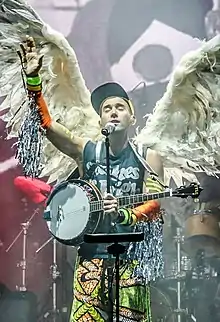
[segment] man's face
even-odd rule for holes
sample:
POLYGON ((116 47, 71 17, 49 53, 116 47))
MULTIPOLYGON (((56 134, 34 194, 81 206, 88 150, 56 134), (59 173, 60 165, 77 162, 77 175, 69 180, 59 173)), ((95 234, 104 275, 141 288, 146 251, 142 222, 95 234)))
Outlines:
POLYGON ((135 122, 135 118, 133 114, 131 112, 129 105, 126 101, 121 98, 115 97, 113 97, 105 100, 101 107, 100 114, 101 119, 100 124, 103 128, 106 124, 110 122, 116 124, 116 131, 126 130, 129 126, 134 124, 135 122))

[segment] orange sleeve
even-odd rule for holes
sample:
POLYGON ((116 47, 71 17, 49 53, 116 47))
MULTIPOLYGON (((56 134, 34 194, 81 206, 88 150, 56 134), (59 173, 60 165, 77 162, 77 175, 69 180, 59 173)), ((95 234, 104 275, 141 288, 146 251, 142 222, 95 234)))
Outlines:
POLYGON ((155 216, 160 210, 160 206, 159 202, 155 200, 150 200, 152 201, 149 201, 144 204, 137 207, 133 209, 132 208, 133 215, 134 213, 137 218, 137 221, 145 221, 152 220, 155 216))
POLYGON ((44 99, 43 95, 41 91, 40 91, 36 93, 30 92, 30 95, 34 95, 35 97, 36 103, 38 107, 38 111, 41 119, 41 125, 44 129, 48 129, 51 125, 52 121, 52 119, 49 112, 47 105, 44 99))

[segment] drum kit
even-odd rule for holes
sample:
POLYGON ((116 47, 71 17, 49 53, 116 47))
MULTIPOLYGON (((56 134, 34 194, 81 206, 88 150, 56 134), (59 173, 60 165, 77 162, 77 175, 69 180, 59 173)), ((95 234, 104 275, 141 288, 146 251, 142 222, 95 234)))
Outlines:
POLYGON ((220 280, 220 229, 219 224, 220 220, 220 216, 214 214, 210 211, 197 211, 186 219, 185 225, 181 228, 176 224, 174 237, 172 235, 173 245, 169 242, 169 251, 165 251, 165 264, 164 277, 158 281, 152 290, 152 306, 153 322, 186 322, 190 321, 205 322, 211 321, 215 322, 219 321, 220 308, 218 298, 219 298, 220 280))

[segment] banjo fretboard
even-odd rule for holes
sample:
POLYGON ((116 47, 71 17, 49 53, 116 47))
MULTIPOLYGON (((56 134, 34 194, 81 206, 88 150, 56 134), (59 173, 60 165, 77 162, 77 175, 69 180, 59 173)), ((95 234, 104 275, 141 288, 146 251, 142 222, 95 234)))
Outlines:
MULTIPOLYGON (((173 193, 171 189, 170 190, 158 193, 148 194, 137 194, 133 195, 123 196, 117 198, 119 207, 123 207, 130 206, 138 204, 141 204, 147 201, 153 200, 160 199, 173 196, 173 193)), ((92 212, 99 211, 103 210, 103 200, 98 200, 100 201, 96 201, 90 202, 90 211, 92 212)))

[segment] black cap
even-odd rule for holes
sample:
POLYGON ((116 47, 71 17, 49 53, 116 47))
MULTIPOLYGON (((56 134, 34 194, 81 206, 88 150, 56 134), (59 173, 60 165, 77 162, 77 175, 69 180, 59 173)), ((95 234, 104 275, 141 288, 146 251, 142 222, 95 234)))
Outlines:
POLYGON ((108 98, 113 97, 119 97, 128 101, 128 102, 133 112, 133 107, 130 101, 129 97, 127 93, 123 88, 122 86, 117 83, 113 82, 109 82, 104 84, 103 84, 96 88, 91 94, 91 100, 93 107, 98 114, 99 114, 101 104, 108 98))

